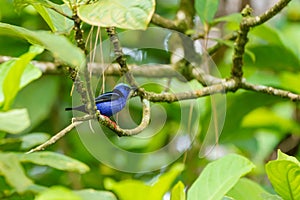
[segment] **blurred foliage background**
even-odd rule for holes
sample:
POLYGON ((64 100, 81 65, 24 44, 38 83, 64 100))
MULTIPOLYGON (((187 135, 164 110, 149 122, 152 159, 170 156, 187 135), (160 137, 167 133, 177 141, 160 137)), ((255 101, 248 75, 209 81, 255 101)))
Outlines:
MULTIPOLYGON (((56 143, 49 147, 47 151, 59 153, 82 162, 75 168, 66 168, 62 170, 54 166, 37 165, 31 162, 22 162, 22 168, 30 179, 36 184, 44 187, 61 186, 74 190, 89 188, 97 190, 109 190, 114 181, 131 180, 139 180, 146 183, 153 182, 170 169, 179 168, 177 175, 167 183, 172 185, 174 179, 182 181, 186 187, 190 187, 207 164, 213 160, 229 153, 236 153, 244 156, 257 166, 248 177, 270 192, 274 192, 266 177, 264 165, 267 161, 274 159, 278 148, 282 151, 299 159, 300 127, 300 111, 299 104, 281 98, 263 94, 239 90, 238 92, 226 94, 226 118, 218 144, 214 149, 204 157, 199 158, 199 152, 201 148, 202 136, 206 131, 211 118, 211 97, 199 98, 200 130, 199 134, 189 149, 170 166, 148 173, 128 173, 116 170, 100 162, 92 156, 82 143, 76 131, 72 131, 56 143), (182 163, 186 166, 184 170, 175 164, 182 163), (91 170, 87 171, 82 163, 88 166, 91 170)), ((300 94, 300 36, 300 1, 293 1, 286 9, 267 23, 255 28, 250 32, 249 39, 246 49, 244 70, 245 78, 250 82, 284 89, 300 94)), ((30 119, 30 126, 18 134, 8 134, 4 131, 0 132, 0 152, 16 152, 23 153, 61 130, 71 122, 72 114, 63 110, 73 104, 70 94, 73 83, 66 73, 62 70, 58 73, 45 73, 19 91, 10 109, 26 108, 30 119)), ((114 143, 130 151, 137 152, 146 152, 154 150, 167 144, 172 140, 180 119, 180 108, 178 103, 156 103, 165 109, 168 119, 164 127, 159 134, 143 143, 129 138, 119 139, 112 133, 106 133, 114 143)), ((31 5, 17 12, 11 0, 0 0, 0 21, 32 30, 49 30, 48 26, 31 5)), ((0 57, 7 56, 18 57, 28 51, 30 44, 21 39, 0 33, 0 57)), ((212 58, 222 77, 229 77, 232 64, 233 41, 226 41, 226 45, 217 51, 212 58)), ((221 1, 217 17, 228 16, 232 13, 239 12, 245 2, 251 3, 256 14, 269 8, 271 4, 259 5, 258 1, 238 1, 241 8, 233 7, 231 1, 221 1)), ((30 191, 20 196, 0 173, 0 199, 33 199, 34 195, 30 191)), ((179 0, 157 0, 155 12, 167 18, 173 19, 180 4, 179 0)), ((214 27, 211 31, 212 36, 221 40, 222 36, 226 35, 238 29, 239 17, 233 17, 214 27)), ((151 62, 164 63, 169 62, 169 55, 153 51, 143 62, 147 63, 151 62)), ((140 108, 133 99, 129 105, 132 117, 137 123, 140 119, 140 108)), ((45 51, 34 60, 55 62, 49 51, 45 51)), ((144 86, 152 91, 160 92, 164 89, 154 84, 144 86)), ((91 26, 86 25, 83 27, 86 37, 91 26)), ((107 82, 117 82, 118 77, 107 78, 107 82)), ((136 191, 130 191, 128 186, 122 189, 133 195, 136 191)), ((0 158, 2 165, 10 161, 0 158)), ((67 37, 72 41, 74 36, 70 33, 67 37)), ((107 37, 103 30, 103 41, 107 37)), ((168 199, 169 193, 163 198, 168 199)), ((61 194, 67 194, 63 189, 61 194)), ((58 0, 54 3, 63 3, 58 0)), ((202 31, 200 22, 199 31, 202 31)), ((75 199, 71 194, 70 199, 75 199)))

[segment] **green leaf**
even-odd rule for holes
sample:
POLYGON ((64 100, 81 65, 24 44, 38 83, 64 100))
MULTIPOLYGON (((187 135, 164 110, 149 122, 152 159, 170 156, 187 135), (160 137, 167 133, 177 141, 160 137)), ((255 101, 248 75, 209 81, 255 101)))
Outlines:
POLYGON ((280 116, 273 111, 269 109, 261 107, 254 110, 244 117, 242 124, 243 127, 249 127, 270 128, 277 129, 282 132, 296 132, 300 131, 300 125, 290 119, 285 118, 281 116, 280 116), (273 122, 276 121, 276 123, 273 122))
POLYGON ((118 182, 114 181, 113 179, 107 178, 104 181, 104 187, 109 190, 111 190, 117 195, 120 200, 126 200, 130 199, 141 200, 149 200, 154 199, 151 197, 153 197, 151 193, 151 186, 145 184, 144 182, 136 180, 125 180, 118 182), (144 195, 147 194, 146 196, 144 195))
POLYGON ((264 24, 261 25, 256 27, 252 30, 250 32, 249 37, 253 44, 254 43, 258 43, 263 44, 261 43, 267 44, 265 43, 276 45, 280 45, 278 46, 284 45, 284 44, 281 39, 280 32, 274 28, 268 25, 264 24))
POLYGON ((298 83, 299 85, 300 73, 298 72, 285 72, 281 71, 277 76, 279 75, 281 83, 281 88, 292 91, 296 93, 300 93, 300 87, 297 87, 298 83))
POLYGON ((237 183, 227 194, 227 196, 229 196, 233 198, 233 199, 242 200, 247 200, 251 199, 260 200, 264 200, 263 195, 263 194, 267 194, 267 193, 260 185, 253 181, 249 179, 245 178, 241 178, 237 183))
POLYGON ((59 186, 54 186, 40 193, 35 199, 36 200, 82 200, 79 195, 76 194, 72 191, 66 188, 59 186))
POLYGON ((4 139, 0 139, 0 147, 1 151, 15 151, 20 148, 22 141, 20 138, 2 138, 4 139))
MULTIPOLYGON (((234 47, 234 42, 232 41, 230 41, 222 39, 216 38, 217 39, 212 39, 214 40, 221 44, 223 44, 233 49, 234 47)), ((245 54, 248 55, 251 60, 251 61, 255 62, 255 54, 248 49, 245 49, 245 54)))
POLYGON ((117 199, 113 193, 106 191, 99 191, 91 189, 86 189, 82 190, 74 191, 74 193, 81 197, 82 200, 117 200, 117 199))
MULTIPOLYGON (((234 94, 227 94, 227 102, 231 102, 227 105, 226 118, 231 120, 226 120, 222 132, 222 136, 219 140, 226 142, 230 141, 231 144, 234 140, 239 142, 243 140, 248 137, 249 139, 253 139, 253 130, 248 134, 246 133, 247 129, 241 126, 242 121, 245 116, 250 112, 259 107, 264 106, 269 106, 278 102, 282 102, 281 98, 264 94, 249 92, 240 91, 234 94), (245 106, 245 102, 247 102, 247 106, 245 106), (251 99, 251 101, 248 100, 251 99)), ((209 121, 205 121, 203 122, 209 125, 209 121)), ((205 117, 209 120, 211 118, 205 117)), ((205 130, 205 126, 203 129, 205 130)), ((205 132, 202 133, 205 134, 205 132)))
POLYGON ((262 195, 263 200, 283 200, 280 196, 276 195, 275 195, 265 193, 263 194, 262 195))
POLYGON ((24 135, 21 139, 22 142, 21 147, 23 150, 27 150, 42 143, 43 143, 48 140, 50 136, 48 134, 44 133, 32 133, 30 134, 24 135))
POLYGON ((291 200, 300 199, 300 189, 299 185, 300 181, 300 166, 294 162, 289 160, 273 160, 275 161, 271 161, 266 164, 266 171, 269 179, 276 192, 284 199, 287 200, 291 200))
POLYGON ((133 0, 129 1, 125 0, 102 0, 93 4, 83 5, 79 7, 78 12, 79 17, 85 22, 89 24, 97 26, 106 27, 114 26, 119 28, 128 29, 142 29, 142 30, 146 29, 150 21, 155 9, 155 0, 142 0, 144 1, 137 0, 133 0))
MULTIPOLYGON (((25 68, 20 81, 19 90, 20 90, 28 84, 34 80, 39 78, 42 74, 41 70, 29 63, 25 68)), ((3 83, 9 71, 12 70, 12 66, 14 66, 16 62, 16 60, 10 60, 0 65, 0 105, 3 104, 4 100, 3 87, 3 83)), ((16 84, 12 82, 11 82, 10 84, 16 84)))
POLYGON ((85 164, 79 161, 66 156, 58 153, 50 152, 34 152, 36 153, 26 154, 18 154, 19 160, 22 162, 29 162, 34 163, 40 165, 46 165, 60 170, 77 172, 80 173, 85 173, 89 171, 89 167, 85 164))
MULTIPOLYGON (((41 5, 33 5, 34 7, 37 11, 43 18, 46 22, 53 32, 57 32, 67 34, 69 34, 73 27, 74 23, 72 20, 65 17, 55 11, 50 8, 45 7, 41 5)), ((68 6, 64 4, 56 8, 63 13, 67 13, 70 17, 72 14, 72 13, 68 6)))
POLYGON ((36 10, 42 17, 46 22, 53 32, 68 33, 70 32, 73 26, 73 21, 55 11, 56 10, 69 16, 72 16, 72 12, 69 7, 65 4, 59 5, 47 0, 14 0, 15 7, 19 10, 28 5, 32 5, 36 10))
MULTIPOLYGON (((4 102, 3 109, 6 110, 10 107, 17 93, 20 89, 21 79, 23 73, 26 67, 33 58, 37 55, 43 52, 44 49, 38 46, 31 46, 28 52, 24 54, 14 62, 11 63, 10 68, 5 77, 3 81, 3 85, 2 87, 4 98, 4 102)), ((28 80, 29 78, 29 81, 31 77, 30 77, 26 79, 28 80)), ((23 83, 24 85, 24 81, 23 79, 23 83)))
POLYGON ((28 114, 26 109, 15 109, 5 112, 0 112, 0 130, 6 132, 10 133, 15 134, 22 132, 25 129, 30 126, 30 122, 28 114))
POLYGON ((183 164, 175 164, 170 170, 170 171, 164 174, 160 177, 158 178, 157 182, 153 184, 153 186, 148 185, 141 181, 135 180, 126 180, 118 182, 118 183, 111 179, 106 179, 104 180, 104 184, 105 188, 114 191, 121 200, 135 199, 136 200, 145 200, 162 199, 164 194, 167 192, 170 186, 178 175, 182 172, 183 168, 183 164))
POLYGON ((53 8, 58 8, 59 5, 56 4, 50 1, 46 0, 14 0, 14 6, 17 10, 18 11, 19 11, 25 7, 29 5, 42 5, 46 7, 53 8))
POLYGON ((222 199, 225 194, 237 183, 240 177, 250 172, 255 166, 247 159, 241 156, 233 154, 230 154, 207 165, 195 182, 192 185, 187 194, 188 200, 200 199, 211 200, 218 200, 222 199))
POLYGON ((45 31, 32 31, 21 27, 10 25, 11 24, 0 23, 0 35, 5 35, 22 38, 26 40, 30 43, 39 45, 52 52, 53 56, 58 58, 74 67, 77 67, 81 65, 85 62, 85 57, 83 51, 77 47, 72 44, 66 37, 58 35, 45 31))
MULTIPOLYGON (((153 189, 155 190, 157 194, 162 194, 161 199, 164 193, 165 194, 168 190, 173 182, 179 175, 184 169, 184 165, 179 163, 174 165, 173 165, 171 169, 166 173, 160 176, 157 182, 153 185, 153 189)), ((159 195, 158 196, 159 198, 159 195)))
POLYGON ((224 16, 214 19, 213 23, 214 21, 214 23, 227 22, 233 22, 237 24, 241 24, 240 23, 242 20, 242 15, 239 13, 234 13, 232 14, 231 14, 224 16))
POLYGON ((42 76, 41 78, 33 82, 19 92, 14 102, 13 107, 26 107, 30 118, 31 126, 25 131, 29 132, 31 130, 47 118, 49 118, 49 114, 54 104, 57 100, 59 89, 59 77, 55 76, 42 76))
POLYGON ((285 154, 282 152, 281 151, 279 148, 277 153, 278 153, 277 161, 278 160, 286 160, 291 161, 300 166, 300 163, 295 157, 287 155, 288 154, 285 154))
POLYGON ((299 71, 299 59, 292 51, 285 47, 281 45, 267 44, 262 44, 258 45, 252 45, 247 48, 250 51, 255 54, 255 61, 247 55, 245 55, 245 67, 253 67, 261 69, 265 69, 279 72, 284 71, 290 71, 295 72, 299 71))
POLYGON ((21 193, 26 191, 29 186, 33 185, 33 183, 25 174, 22 167, 19 162, 19 161, 16 155, 12 153, 0 153, 0 174, 4 176, 6 180, 6 182, 14 188, 15 188, 17 192, 21 193))
POLYGON ((219 0, 195 0, 195 7, 196 11, 200 18, 200 19, 204 25, 205 24, 208 23, 209 25, 212 21, 213 22, 214 17, 218 9, 219 4, 219 0))
POLYGON ((186 198, 184 187, 184 184, 180 181, 172 188, 171 195, 171 200, 185 200, 186 198))
MULTIPOLYGON (((288 48, 295 54, 299 57, 300 55, 300 43, 299 34, 300 28, 297 23, 288 23, 282 30, 281 28, 282 33, 281 35, 281 39, 287 48, 288 48)), ((292 7, 290 4, 289 7, 292 7)))

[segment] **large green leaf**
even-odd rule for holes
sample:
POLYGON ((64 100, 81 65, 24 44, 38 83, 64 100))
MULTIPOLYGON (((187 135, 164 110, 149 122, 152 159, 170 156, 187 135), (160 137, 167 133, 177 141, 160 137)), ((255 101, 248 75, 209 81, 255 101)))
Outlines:
POLYGON ((142 0, 144 1, 137 0, 133 0, 129 1, 125 0, 102 0, 93 4, 83 5, 79 7, 78 12, 79 17, 85 22, 89 24, 97 26, 108 27, 113 26, 125 29, 146 29, 149 23, 154 12, 155 6, 155 0, 142 0))
POLYGON ((73 21, 53 10, 54 9, 69 16, 72 16, 72 12, 69 7, 65 4, 59 5, 47 0, 14 0, 15 6, 17 9, 21 9, 26 6, 28 5, 32 5, 43 18, 46 22, 53 32, 65 33, 69 33, 71 30, 73 25, 73 21))
POLYGON ((81 197, 82 200, 117 200, 117 199, 113 193, 106 191, 99 191, 91 189, 86 189, 82 190, 74 191, 74 193, 81 197))
POLYGON ((227 196, 229 196, 233 198, 233 199, 242 200, 247 200, 251 199, 260 200, 264 200, 263 195, 267 195, 268 194, 260 185, 253 181, 249 179, 245 178, 241 178, 237 183, 227 194, 227 196))
POLYGON ((35 200, 61 200, 59 199, 66 200, 117 200, 117 199, 113 193, 106 191, 99 191, 92 189, 77 190, 73 191, 63 187, 59 186, 55 186, 50 188, 42 190, 40 193, 36 198, 35 200))
POLYGON ((272 27, 266 24, 261 24, 263 25, 258 26, 251 30, 249 36, 249 41, 250 39, 251 43, 262 44, 271 44, 275 45, 284 46, 284 44, 282 41, 281 36, 279 31, 272 27))
POLYGON ((256 62, 251 63, 249 59, 246 55, 245 58, 245 65, 257 67, 264 69, 273 70, 280 72, 289 70, 294 72, 298 71, 300 65, 299 56, 299 50, 300 44, 298 34, 299 27, 295 28, 290 28, 291 32, 288 31, 290 26, 289 25, 280 30, 269 26, 269 25, 264 24, 257 27, 250 31, 249 38, 251 42, 247 48, 258 56, 256 62))
MULTIPOLYGON (((9 62, 9 66, 1 66, 3 67, 7 67, 9 68, 3 79, 3 82, 2 89, 4 97, 4 101, 3 110, 8 110, 8 109, 11 105, 17 93, 20 89, 20 87, 22 75, 30 61, 37 55, 41 53, 44 49, 38 46, 31 46, 28 52, 24 54, 18 59, 13 62, 9 62)), ((28 82, 33 80, 37 77, 41 76, 41 72, 38 72, 38 74, 33 74, 33 77, 29 77, 23 78, 27 80, 26 82, 28 82)), ((23 79, 23 83, 24 85, 24 81, 23 79)))
POLYGON ((22 141, 20 138, 4 138, 0 139, 0 147, 1 151, 15 151, 20 148, 22 141))
POLYGON ((264 194, 266 193, 262 194, 263 200, 283 200, 280 196, 271 194, 264 194))
POLYGON ((26 109, 15 109, 5 112, 0 112, 0 131, 2 131, 14 134, 22 132, 25 129, 30 126, 30 122, 28 114, 26 109))
POLYGON ((162 199, 164 194, 166 193, 175 179, 182 171, 184 166, 181 164, 175 164, 168 172, 164 174, 160 177, 158 179, 153 185, 153 186, 145 184, 144 182, 137 180, 126 180, 119 182, 118 183, 111 179, 105 179, 104 184, 106 189, 108 189, 114 191, 121 200, 132 200, 130 199, 139 200, 145 200, 162 199))
POLYGON ((54 186, 44 191, 37 195, 38 196, 34 199, 37 200, 82 200, 82 198, 78 195, 76 194, 72 191, 66 188, 59 186, 54 186))
POLYGON ((153 197, 151 193, 151 186, 147 185, 141 181, 137 180, 124 180, 120 182, 117 182, 111 179, 107 178, 104 181, 104 185, 106 189, 111 190, 117 195, 120 200, 133 200, 131 199, 140 200, 149 200, 154 199, 151 197, 153 197), (144 195, 147 194, 146 196, 144 195))
POLYGON ((290 156, 286 154, 285 154, 282 152, 281 151, 279 148, 277 153, 278 153, 277 157, 278 156, 277 160, 286 160, 291 161, 295 163, 300 166, 300 162, 297 160, 298 159, 292 156, 290 156))
MULTIPOLYGON (((282 32, 281 37, 283 42, 286 46, 288 48, 295 54, 299 57, 300 55, 300 40, 299 36, 300 28, 297 23, 289 23, 282 29, 281 30, 282 32)), ((296 2, 298 1, 293 1, 296 2)), ((291 8, 291 5, 290 6, 291 8)))
POLYGON ((285 72, 281 71, 279 75, 281 83, 281 88, 291 91, 292 91, 299 94, 300 92, 300 87, 296 87, 299 85, 300 73, 294 72, 285 72))
POLYGON ((27 150, 42 143, 46 142, 49 138, 50 136, 48 134, 44 133, 30 133, 32 134, 27 134, 23 136, 20 138, 22 142, 21 147, 23 150, 27 150))
MULTIPOLYGON (((40 77, 42 74, 41 70, 37 68, 31 64, 28 64, 25 68, 21 77, 19 88, 20 90, 32 81, 40 77)), ((8 73, 12 68, 12 66, 14 66, 16 62, 16 60, 11 60, 0 64, 0 105, 4 102, 3 85, 4 80, 5 80, 8 73)), ((14 83, 9 83, 12 84, 16 84, 14 83)))
POLYGON ((242 122, 242 126, 245 127, 267 128, 273 129, 277 129, 282 132, 296 132, 300 131, 300 125, 295 122, 294 121, 283 116, 278 115, 278 114, 270 109, 264 108, 263 106, 252 111, 247 115, 244 118, 242 122), (276 123, 273 122, 276 121, 276 123))
POLYGON ((45 31, 33 31, 20 27, 4 23, 0 23, 0 35, 5 35, 22 38, 26 40, 30 43, 39 45, 52 52, 54 56, 67 63, 74 67, 79 66, 85 62, 85 57, 83 51, 78 48, 71 43, 66 37, 58 35, 45 31))
POLYGON ((36 153, 26 154, 17 154, 21 162, 29 162, 34 163, 40 165, 45 165, 61 170, 68 171, 72 171, 80 173, 84 173, 88 171, 89 171, 89 167, 85 164, 79 161, 66 156, 58 153, 50 152, 34 152, 36 153))
MULTIPOLYGON (((41 5, 34 5, 34 7, 39 13, 47 23, 53 32, 66 33, 68 34, 72 30, 74 23, 72 20, 63 16, 50 8, 45 7, 41 5)), ((71 11, 67 5, 64 4, 59 7, 59 10, 64 13, 68 13, 71 17, 71 11)))
MULTIPOLYGON (((257 93, 245 91, 239 91, 234 94, 227 93, 227 101, 228 103, 226 113, 226 118, 231 120, 226 120, 224 125, 220 139, 220 142, 228 142, 231 144, 235 141, 239 142, 243 140, 247 137, 250 139, 253 139, 253 131, 249 134, 246 133, 247 129, 241 126, 242 121, 245 116, 250 112, 255 109, 262 106, 269 106, 275 103, 282 101, 281 98, 264 94, 257 93), (247 106, 244 105, 246 101, 247 106)), ((205 135, 207 129, 206 125, 209 124, 210 116, 203 116, 203 122, 202 135, 205 135)), ((211 114, 207 111, 207 115, 211 114)))
POLYGON ((266 164, 266 171, 269 179, 276 192, 284 199, 287 200, 291 200, 300 199, 300 189, 299 185, 300 181, 300 165, 299 161, 286 155, 284 155, 279 151, 277 160, 271 161, 266 164))
POLYGON ((213 21, 214 17, 218 9, 219 4, 219 0, 195 0, 195 7, 196 11, 200 18, 203 24, 208 23, 214 22, 213 21))
POLYGON ((20 164, 18 159, 16 155, 12 153, 0 153, 0 174, 5 177, 7 183, 17 190, 16 191, 21 193, 27 190, 33 183, 25 174, 21 165, 20 164))
POLYGON ((200 175, 192 185, 187 194, 188 200, 204 199, 207 200, 218 200, 222 199, 227 192, 235 185, 242 176, 250 172, 254 167, 254 166, 249 160, 244 157, 234 154, 230 154, 220 159, 208 164, 205 168, 200 175))
POLYGON ((255 61, 253 61, 251 57, 245 55, 245 67, 255 67, 261 69, 270 70, 279 72, 284 71, 290 71, 294 72, 299 71, 300 66, 299 63, 299 58, 289 49, 284 46, 275 44, 260 44, 262 45, 249 46, 247 49, 253 53, 255 54, 255 61))
POLYGON ((14 102, 13 107, 25 107, 27 108, 31 124, 29 128, 26 130, 27 132, 31 130, 47 118, 49 118, 49 115, 54 104, 56 102, 59 95, 59 77, 55 76, 43 76, 35 82, 33 82, 19 92, 14 102))

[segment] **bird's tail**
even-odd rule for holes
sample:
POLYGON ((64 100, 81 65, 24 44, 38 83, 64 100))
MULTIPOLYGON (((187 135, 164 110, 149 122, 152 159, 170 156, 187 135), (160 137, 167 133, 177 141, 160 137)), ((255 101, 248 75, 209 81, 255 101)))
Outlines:
POLYGON ((73 107, 65 108, 65 111, 78 110, 76 111, 86 112, 85 107, 85 105, 80 105, 82 106, 73 107))

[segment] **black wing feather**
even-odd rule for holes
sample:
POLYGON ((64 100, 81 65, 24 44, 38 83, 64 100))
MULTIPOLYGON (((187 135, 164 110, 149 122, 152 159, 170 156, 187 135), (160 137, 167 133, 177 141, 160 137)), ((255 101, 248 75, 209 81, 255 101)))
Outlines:
POLYGON ((96 104, 101 102, 105 102, 115 100, 121 97, 120 96, 118 93, 110 92, 106 92, 108 93, 105 93, 101 95, 96 98, 95 97, 95 102, 96 104))

